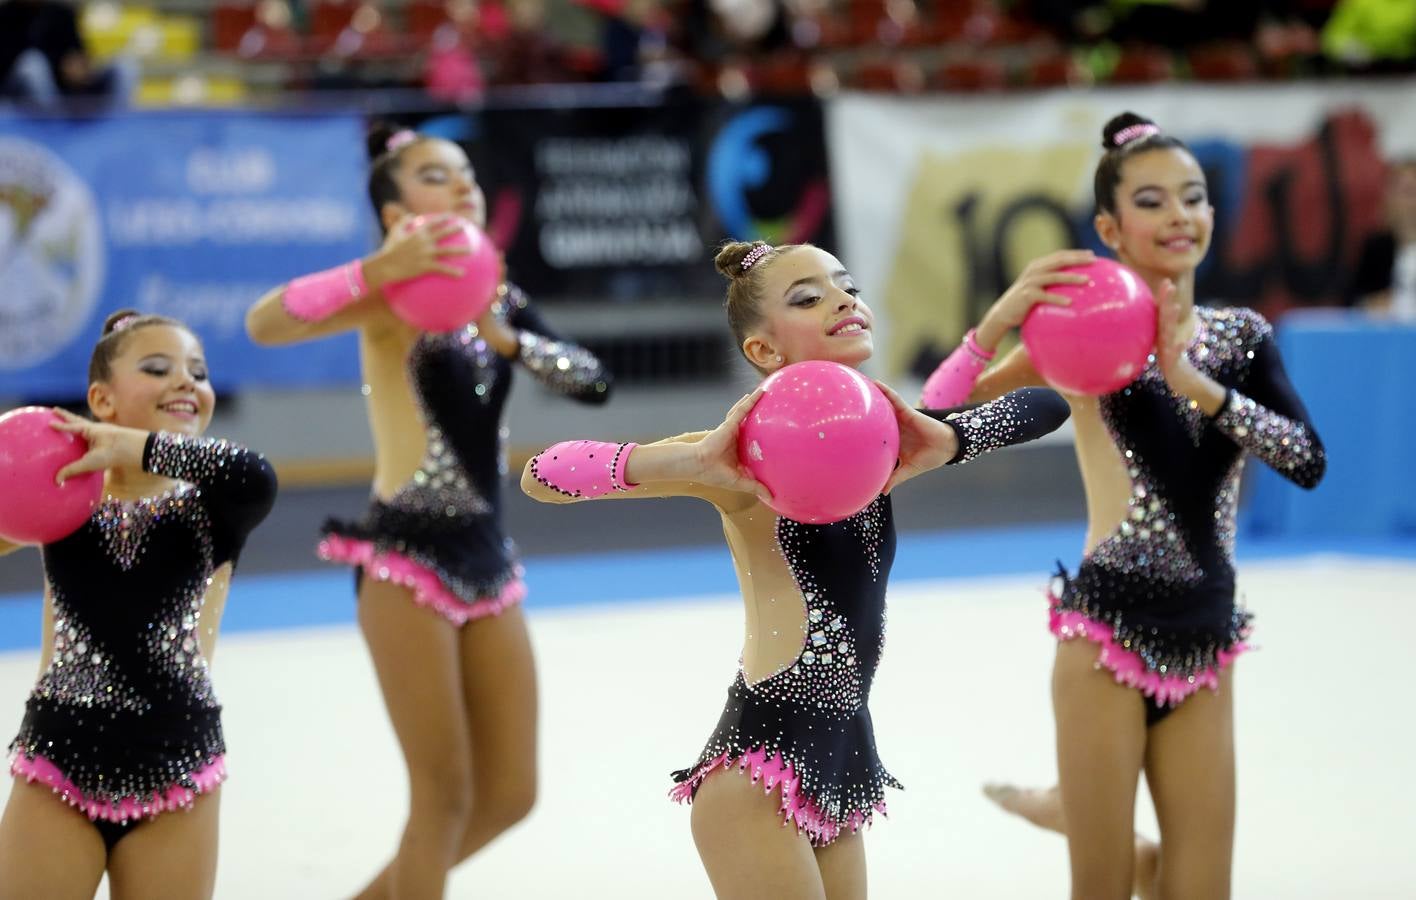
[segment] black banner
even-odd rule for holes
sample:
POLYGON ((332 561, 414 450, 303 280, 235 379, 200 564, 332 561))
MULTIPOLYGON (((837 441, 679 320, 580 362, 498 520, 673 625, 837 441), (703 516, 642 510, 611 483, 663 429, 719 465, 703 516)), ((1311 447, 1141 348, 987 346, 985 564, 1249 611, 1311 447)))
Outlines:
POLYGON ((710 264, 717 246, 726 239, 765 240, 773 243, 809 241, 834 250, 822 109, 811 100, 741 105, 687 100, 660 106, 557 109, 485 109, 474 114, 426 120, 419 128, 459 139, 468 150, 488 201, 488 231, 506 250, 510 276, 539 300, 720 300, 723 285, 710 264))

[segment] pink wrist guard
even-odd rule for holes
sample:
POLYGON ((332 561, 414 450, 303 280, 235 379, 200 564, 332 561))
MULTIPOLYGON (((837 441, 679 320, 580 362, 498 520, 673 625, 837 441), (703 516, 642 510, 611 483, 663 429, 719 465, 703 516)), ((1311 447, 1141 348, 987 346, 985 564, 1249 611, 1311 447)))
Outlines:
POLYGON ((532 459, 530 466, 533 477, 542 484, 562 494, 576 498, 593 499, 614 491, 624 492, 635 486, 627 482, 625 475, 630 454, 638 445, 634 443, 614 443, 580 440, 555 444, 532 459))
POLYGON ((974 330, 970 330, 958 348, 936 368, 924 385, 922 399, 923 407, 929 409, 945 409, 966 403, 977 381, 995 354, 984 351, 977 343, 974 330))
POLYGON ((357 260, 332 269, 300 277, 290 282, 283 293, 282 303, 286 311, 291 317, 304 322, 317 322, 331 317, 342 309, 363 297, 367 291, 361 261, 357 260))

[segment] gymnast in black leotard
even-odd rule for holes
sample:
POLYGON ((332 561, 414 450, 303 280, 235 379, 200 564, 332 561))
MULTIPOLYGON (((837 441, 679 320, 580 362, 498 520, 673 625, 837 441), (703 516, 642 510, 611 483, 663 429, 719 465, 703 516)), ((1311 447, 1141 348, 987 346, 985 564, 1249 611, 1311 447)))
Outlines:
MULTIPOLYGON (((502 530, 502 492, 506 471, 503 420, 515 369, 512 360, 493 350, 474 325, 452 333, 420 335, 409 352, 407 373, 428 431, 426 455, 418 469, 387 499, 375 496, 361 520, 328 520, 324 526, 318 553, 323 559, 355 565, 357 575, 408 587, 415 603, 435 611, 456 626, 504 611, 525 597, 523 571, 512 540, 502 530)), ((540 383, 564 397, 591 404, 606 402, 610 377, 595 355, 557 335, 519 288, 504 284, 492 312, 517 337, 517 362, 540 383)))
POLYGON ((111 317, 94 355, 89 399, 98 423, 65 414, 63 427, 88 441, 88 454, 59 474, 106 470, 106 497, 79 531, 44 546, 46 662, 10 751, 15 783, 0 828, 0 898, 92 894, 107 869, 114 897, 210 896, 216 872, 216 787, 226 778, 221 713, 208 669, 233 569, 248 534, 269 512, 277 489, 272 469, 261 456, 227 441, 199 437, 211 418, 213 399, 199 342, 185 327, 169 319, 126 312, 111 317), (126 840, 135 828, 151 834, 141 843, 126 840))
MULTIPOLYGON (((886 492, 856 515, 831 525, 807 525, 779 516, 760 501, 760 487, 742 474, 737 462, 737 428, 757 398, 744 397, 717 429, 641 446, 583 441, 556 444, 530 461, 522 479, 523 490, 540 501, 562 502, 599 497, 693 496, 711 502, 720 514, 746 605, 746 633, 740 663, 717 725, 693 765, 675 773, 674 798, 693 801, 693 832, 701 857, 719 897, 864 897, 864 851, 857 830, 884 807, 886 787, 901 787, 878 757, 867 700, 884 640, 886 587, 896 547, 890 488, 922 471, 1042 436, 1066 420, 1065 402, 1050 390, 1026 390, 963 412, 924 414, 905 406, 889 389, 901 430, 901 465, 886 492), (737 770, 751 779, 715 775, 737 770)), ((870 356, 872 316, 840 262, 816 247, 730 244, 718 255, 718 269, 730 278, 729 315, 746 357, 764 374, 800 360, 825 359, 856 367, 870 356)))
MULTIPOLYGON (((1160 305, 1156 352, 1136 382, 1104 397, 1069 396, 1089 514, 1086 552, 1075 576, 1060 572, 1050 597, 1050 627, 1059 640, 1052 690, 1058 730, 1060 810, 1055 795, 994 792, 1001 804, 1047 827, 1065 827, 1071 853, 1074 897, 1128 898, 1138 878, 1147 892, 1155 889, 1154 847, 1143 843, 1139 866, 1134 861, 1132 824, 1138 775, 1143 766, 1161 825, 1160 896, 1228 896, 1234 819, 1232 660, 1245 650, 1251 618, 1236 596, 1233 549, 1240 472, 1251 454, 1297 485, 1312 488, 1325 472, 1325 450, 1283 367, 1271 326, 1252 309, 1195 306, 1195 271, 1208 249, 1213 221, 1204 174, 1182 142, 1129 112, 1109 122, 1096 178, 1097 232, 1150 286, 1160 305)), ((971 399, 984 400, 1041 380, 1022 346, 979 379, 971 399)), ((1066 252, 1033 264, 1010 291, 1036 291, 1065 279, 1066 252)), ((985 353, 997 344, 998 322, 985 318, 976 336, 985 353)))
POLYGON ((561 397, 601 405, 611 393, 611 376, 591 352, 557 335, 522 291, 506 282, 478 320, 447 333, 423 333, 395 316, 384 295, 387 284, 451 271, 447 257, 461 251, 438 242, 461 227, 458 219, 485 225, 485 200, 467 156, 458 145, 438 138, 380 127, 370 137, 369 193, 386 238, 377 252, 334 269, 302 276, 269 292, 248 312, 248 332, 258 344, 287 344, 353 330, 357 333, 375 462, 370 502, 361 518, 326 522, 317 551, 322 558, 354 567, 360 624, 408 771, 409 810, 398 851, 358 895, 362 898, 440 895, 453 868, 525 818, 534 803, 537 781, 537 698, 534 660, 521 602, 526 594, 521 563, 502 522, 502 480, 505 473, 504 416, 513 381, 522 370, 561 397))

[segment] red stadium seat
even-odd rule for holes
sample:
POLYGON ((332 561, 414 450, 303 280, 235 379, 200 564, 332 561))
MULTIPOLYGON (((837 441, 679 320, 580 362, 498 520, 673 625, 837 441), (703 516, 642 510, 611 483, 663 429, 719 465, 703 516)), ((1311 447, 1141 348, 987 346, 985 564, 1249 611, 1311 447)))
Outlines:
POLYGON ((801 54, 787 54, 766 60, 756 67, 750 76, 756 93, 775 95, 803 95, 815 93, 830 93, 838 84, 838 79, 833 69, 826 63, 801 54))
POLYGON ((1007 43, 1017 39, 1025 27, 1005 16, 992 0, 945 0, 936 5, 935 19, 932 31, 935 43, 965 43, 975 46, 1007 43))
POLYGON ((999 90, 1007 86, 1007 71, 1003 64, 996 59, 984 59, 949 62, 942 65, 936 70, 931 80, 931 86, 942 90, 959 91, 976 91, 999 90))
POLYGON ((300 36, 291 29, 271 29, 257 23, 244 33, 233 51, 239 56, 250 59, 267 60, 278 60, 289 59, 300 56, 304 50, 304 44, 300 36))
POLYGON ((794 44, 804 50, 827 49, 837 49, 851 46, 853 36, 851 26, 848 19, 831 13, 799 17, 793 22, 792 31, 794 44))
POLYGON ((447 3, 442 0, 410 0, 405 9, 405 18, 407 30, 413 36, 426 42, 443 25, 451 21, 447 3))
POLYGON ((318 45, 332 44, 342 32, 351 25, 355 13, 362 4, 356 0, 317 0, 310 5, 309 19, 311 36, 318 45))
POLYGON ((575 76, 586 79, 592 79, 604 70, 605 65, 603 55, 598 48, 586 46, 569 46, 562 51, 562 60, 566 69, 575 76))
POLYGON ((254 17, 231 50, 241 57, 252 59, 288 59, 301 55, 305 48, 303 39, 293 28, 289 4, 283 0, 261 0, 254 9, 254 17))
POLYGON ((1188 62, 1192 76, 1197 80, 1210 81, 1237 81, 1258 79, 1260 72, 1257 60, 1248 46, 1241 44, 1219 44, 1194 48, 1188 55, 1188 62))
POLYGON ((1109 77, 1110 82, 1128 84, 1161 82, 1171 79, 1174 73, 1173 59, 1168 51, 1160 47, 1137 46, 1123 49, 1115 67, 1109 77))
POLYGON ((1054 52, 1045 54, 1032 60, 1023 68, 1021 79, 1024 85, 1038 88, 1067 86, 1088 84, 1091 80, 1091 74, 1076 59, 1072 54, 1065 52, 1054 52))
POLYGON ((256 23, 256 12, 254 0, 225 0, 214 5, 211 15, 211 37, 214 49, 223 52, 235 52, 243 37, 256 23))
POLYGON ((882 60, 868 61, 857 67, 851 74, 849 82, 852 86, 862 90, 898 93, 917 93, 925 87, 926 80, 923 72, 919 65, 910 60, 882 60))
POLYGON ((393 30, 378 4, 367 0, 353 3, 325 3, 324 24, 315 28, 311 40, 315 52, 353 59, 382 59, 400 55, 410 50, 409 42, 404 35, 393 30), (332 34, 327 30, 333 23, 341 21, 346 7, 349 13, 344 25, 332 34), (338 11, 329 7, 339 6, 338 11))

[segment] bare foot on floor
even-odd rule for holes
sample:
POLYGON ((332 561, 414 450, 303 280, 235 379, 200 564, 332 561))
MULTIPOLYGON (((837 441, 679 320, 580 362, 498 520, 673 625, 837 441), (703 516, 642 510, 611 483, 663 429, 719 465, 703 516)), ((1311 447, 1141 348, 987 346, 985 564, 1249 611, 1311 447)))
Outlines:
POLYGON ((1055 786, 1043 789, 1033 788, 1022 788, 1009 784, 990 783, 984 786, 983 791, 986 796, 1004 810, 1019 816, 1041 828, 1066 834, 1059 791, 1055 786))
MULTIPOLYGON (((1002 809, 1023 818, 1037 827, 1064 834, 1065 830, 1059 791, 1056 786, 1048 788, 1022 788, 1009 784, 990 783, 984 786, 983 793, 1002 809)), ((1157 880, 1160 848, 1156 843, 1142 837, 1136 837, 1135 848, 1133 895, 1141 900, 1157 900, 1157 880)))

